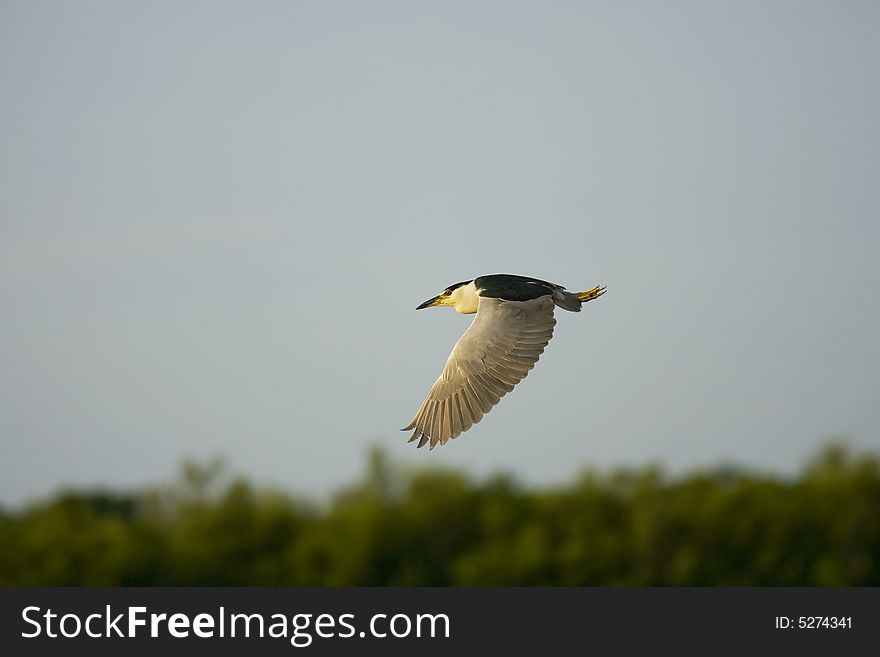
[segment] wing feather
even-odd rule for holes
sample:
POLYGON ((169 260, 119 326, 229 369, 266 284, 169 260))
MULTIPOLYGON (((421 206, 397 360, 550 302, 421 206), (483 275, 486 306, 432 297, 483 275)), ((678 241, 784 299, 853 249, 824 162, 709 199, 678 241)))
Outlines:
POLYGON ((466 431, 484 414, 481 412, 475 412, 474 408, 471 403, 467 389, 463 388, 459 393, 460 397, 460 407, 462 411, 462 432, 466 431))
POLYGON ((475 414, 475 423, 482 417, 482 415, 489 412, 494 404, 500 400, 494 400, 487 394, 477 388, 472 381, 467 381, 466 379, 464 390, 466 390, 480 409, 481 413, 478 415, 475 414))
POLYGON ((450 437, 458 436, 463 430, 463 425, 459 403, 459 393, 457 392, 450 398, 451 404, 451 432, 450 437))
POLYGON ((506 385, 497 380, 490 373, 482 373, 474 375, 476 382, 499 398, 502 397, 514 387, 511 385, 509 391, 506 385))

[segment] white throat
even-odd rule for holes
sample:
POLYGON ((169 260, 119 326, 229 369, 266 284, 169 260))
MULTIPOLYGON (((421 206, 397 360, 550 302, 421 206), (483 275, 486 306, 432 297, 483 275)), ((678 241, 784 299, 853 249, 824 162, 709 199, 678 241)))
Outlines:
POLYGON ((464 314, 472 314, 477 312, 479 303, 479 296, 475 285, 472 280, 471 282, 455 289, 450 296, 451 304, 457 312, 464 314))

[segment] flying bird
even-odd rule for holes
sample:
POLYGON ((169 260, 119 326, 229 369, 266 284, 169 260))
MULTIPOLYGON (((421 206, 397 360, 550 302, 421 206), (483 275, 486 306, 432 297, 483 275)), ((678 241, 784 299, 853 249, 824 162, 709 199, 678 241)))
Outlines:
POLYGON ((597 298, 607 291, 602 285, 585 292, 573 293, 559 285, 538 279, 508 274, 493 274, 450 285, 438 295, 419 305, 416 310, 437 306, 449 306, 463 314, 477 314, 471 325, 454 347, 439 378, 435 382, 416 415, 404 431, 415 430, 408 442, 418 441, 417 447, 442 445, 455 438, 475 424, 526 376, 538 360, 552 336, 555 323, 554 310, 556 306, 572 312, 580 312, 583 303, 597 298))

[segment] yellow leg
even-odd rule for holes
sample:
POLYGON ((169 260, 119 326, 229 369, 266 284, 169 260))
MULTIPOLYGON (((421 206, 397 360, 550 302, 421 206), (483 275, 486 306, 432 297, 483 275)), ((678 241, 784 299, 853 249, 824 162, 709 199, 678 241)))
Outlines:
POLYGON ((607 288, 600 285, 590 290, 585 292, 581 292, 576 295, 582 302, 586 302, 597 298, 605 293, 607 288))

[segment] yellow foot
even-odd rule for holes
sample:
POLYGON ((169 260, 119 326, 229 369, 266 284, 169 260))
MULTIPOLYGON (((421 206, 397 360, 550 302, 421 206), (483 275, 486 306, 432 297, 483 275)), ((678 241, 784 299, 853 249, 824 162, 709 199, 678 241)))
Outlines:
POLYGON ((581 292, 576 295, 582 302, 586 302, 597 298, 605 293, 607 288, 600 285, 590 290, 585 292, 581 292))

